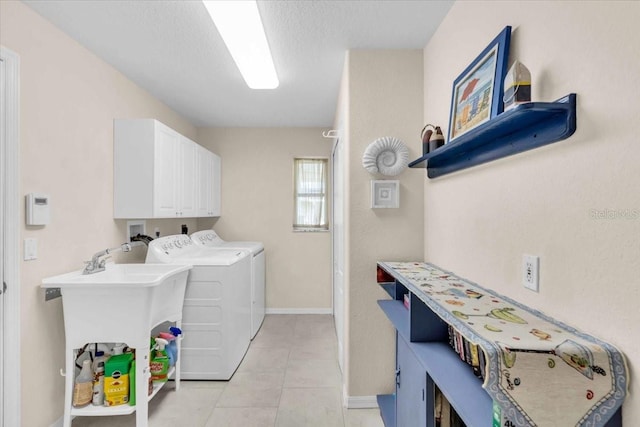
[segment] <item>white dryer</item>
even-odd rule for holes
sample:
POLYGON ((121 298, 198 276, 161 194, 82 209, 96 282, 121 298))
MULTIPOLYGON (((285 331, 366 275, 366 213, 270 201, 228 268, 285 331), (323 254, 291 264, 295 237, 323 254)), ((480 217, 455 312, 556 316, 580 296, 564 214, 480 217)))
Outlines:
POLYGON ((216 249, 233 249, 244 250, 250 252, 252 257, 251 300, 251 340, 255 337, 263 322, 265 314, 265 289, 266 277, 265 254, 263 242, 239 241, 233 241, 227 242, 220 238, 214 230, 205 230, 192 233, 191 237, 194 243, 201 246, 216 249))
POLYGON ((181 378, 196 380, 229 380, 244 357, 251 340, 250 302, 251 288, 251 256, 245 251, 234 249, 222 249, 214 252, 195 245, 188 235, 173 235, 159 238, 150 242, 145 263, 189 264, 193 266, 188 277, 185 295, 182 320, 183 338, 181 342, 181 378))

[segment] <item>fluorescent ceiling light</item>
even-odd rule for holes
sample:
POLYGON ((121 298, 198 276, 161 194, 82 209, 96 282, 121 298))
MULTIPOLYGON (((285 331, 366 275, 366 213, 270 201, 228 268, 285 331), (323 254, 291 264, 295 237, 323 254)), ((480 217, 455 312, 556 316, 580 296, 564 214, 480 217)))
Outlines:
POLYGON ((210 1, 204 0, 204 4, 248 86, 253 89, 273 89, 278 87, 279 83, 262 23, 255 0, 247 1, 243 0, 227 1, 218 0, 210 1))

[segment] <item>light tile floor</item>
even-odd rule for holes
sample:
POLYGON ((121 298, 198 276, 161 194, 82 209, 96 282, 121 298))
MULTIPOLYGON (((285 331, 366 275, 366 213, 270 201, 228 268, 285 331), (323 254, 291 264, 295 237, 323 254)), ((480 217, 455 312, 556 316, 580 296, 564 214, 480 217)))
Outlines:
MULTIPOLYGON (((377 409, 346 409, 342 407, 341 386, 342 381, 337 359, 337 343, 332 315, 267 315, 261 329, 251 344, 241 364, 230 381, 182 381, 180 390, 176 392, 172 383, 167 384, 149 404, 149 427, 384 427, 377 409)), ((73 427, 135 427, 135 418, 134 414, 127 416, 101 417, 78 417, 72 422, 73 427)))

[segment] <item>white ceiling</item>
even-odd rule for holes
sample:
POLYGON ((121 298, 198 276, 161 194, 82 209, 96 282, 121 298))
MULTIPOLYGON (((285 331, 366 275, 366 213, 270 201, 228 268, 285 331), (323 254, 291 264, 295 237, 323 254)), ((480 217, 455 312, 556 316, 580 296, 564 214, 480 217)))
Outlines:
POLYGON ((247 87, 205 9, 201 1, 65 0, 24 0, 26 4, 139 85, 199 127, 330 127, 333 123, 345 54, 348 49, 423 49, 453 3, 453 0, 439 1, 370 0, 366 1, 318 0, 259 0, 259 7, 281 84, 276 90, 252 90, 247 87))

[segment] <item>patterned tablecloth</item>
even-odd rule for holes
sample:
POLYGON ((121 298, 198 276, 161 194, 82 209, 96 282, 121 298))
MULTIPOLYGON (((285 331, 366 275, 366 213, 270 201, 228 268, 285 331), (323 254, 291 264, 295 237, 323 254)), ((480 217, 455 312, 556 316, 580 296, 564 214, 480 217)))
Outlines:
POLYGON ((503 425, 526 426, 604 426, 622 404, 627 392, 628 372, 623 354, 614 347, 514 301, 427 263, 417 262, 381 262, 380 265, 410 290, 447 323, 452 324, 467 340, 480 346, 486 355, 486 373, 483 387, 502 409, 503 425))

